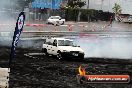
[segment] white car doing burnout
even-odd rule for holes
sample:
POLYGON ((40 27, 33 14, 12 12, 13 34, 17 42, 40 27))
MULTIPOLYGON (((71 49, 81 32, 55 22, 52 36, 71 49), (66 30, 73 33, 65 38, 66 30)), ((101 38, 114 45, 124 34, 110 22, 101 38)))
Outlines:
POLYGON ((46 41, 44 45, 43 43, 42 50, 45 54, 48 54, 57 56, 58 60, 59 59, 65 58, 70 59, 68 58, 72 59, 70 58, 80 59, 84 59, 84 52, 79 46, 75 46, 73 43, 73 40, 62 38, 53 38, 49 39, 46 39, 46 41))
POLYGON ((59 25, 61 25, 65 23, 65 19, 63 19, 59 16, 52 16, 48 18, 47 21, 48 24, 59 25))

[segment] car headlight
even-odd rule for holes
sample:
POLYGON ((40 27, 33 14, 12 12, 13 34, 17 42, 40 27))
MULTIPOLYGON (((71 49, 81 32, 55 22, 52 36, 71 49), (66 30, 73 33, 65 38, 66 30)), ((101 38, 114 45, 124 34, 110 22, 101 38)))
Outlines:
POLYGON ((85 53, 81 51, 78 53, 80 53, 84 54, 85 53))

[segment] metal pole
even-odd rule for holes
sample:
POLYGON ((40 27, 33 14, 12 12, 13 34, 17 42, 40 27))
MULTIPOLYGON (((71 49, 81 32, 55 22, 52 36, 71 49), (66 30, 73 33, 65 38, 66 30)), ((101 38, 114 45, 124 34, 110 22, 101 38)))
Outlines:
POLYGON ((87 9, 89 9, 89 0, 88 0, 87 5, 87 9))
MULTIPOLYGON (((89 0, 87 2, 87 11, 89 8, 89 0)), ((89 12, 88 15, 88 23, 90 21, 89 18, 89 12)))
POLYGON ((109 5, 108 12, 110 12, 110 0, 109 1, 109 5))
POLYGON ((101 0, 101 10, 104 10, 102 9, 103 7, 103 0, 101 0))

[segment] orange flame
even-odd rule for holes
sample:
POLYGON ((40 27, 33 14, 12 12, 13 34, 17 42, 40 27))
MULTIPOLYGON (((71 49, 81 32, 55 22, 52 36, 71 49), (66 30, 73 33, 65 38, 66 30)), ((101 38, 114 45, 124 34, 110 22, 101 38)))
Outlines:
POLYGON ((86 74, 85 69, 83 69, 80 65, 79 69, 79 73, 82 77, 83 76, 86 74))

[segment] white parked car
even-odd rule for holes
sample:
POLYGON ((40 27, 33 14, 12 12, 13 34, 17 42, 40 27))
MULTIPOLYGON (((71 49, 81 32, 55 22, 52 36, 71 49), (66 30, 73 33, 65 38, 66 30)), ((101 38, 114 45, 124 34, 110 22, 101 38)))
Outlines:
POLYGON ((132 16, 129 16, 128 19, 129 22, 132 22, 132 16))
POLYGON ((59 16, 52 16, 48 18, 47 21, 48 24, 59 25, 61 25, 65 23, 65 19, 63 19, 59 16))
POLYGON ((132 23, 132 16, 128 16, 128 17, 123 18, 122 22, 131 23, 132 23))
POLYGON ((78 59, 84 59, 84 52, 79 46, 75 46, 73 42, 73 40, 62 38, 52 38, 50 39, 46 39, 46 42, 43 44, 42 49, 43 52, 48 55, 48 54, 57 56, 58 59, 66 58, 69 59, 73 58, 78 59))

